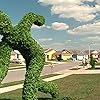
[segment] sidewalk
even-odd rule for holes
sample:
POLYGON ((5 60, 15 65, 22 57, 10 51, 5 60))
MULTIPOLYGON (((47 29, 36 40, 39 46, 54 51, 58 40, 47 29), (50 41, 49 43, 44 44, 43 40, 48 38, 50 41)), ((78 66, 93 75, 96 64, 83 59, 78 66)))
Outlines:
POLYGON ((56 64, 59 64, 68 63, 66 62, 55 61, 46 61, 48 62, 56 64))
MULTIPOLYGON (((52 81, 58 79, 63 78, 70 75, 75 74, 100 74, 100 70, 90 70, 80 69, 78 70, 65 70, 58 72, 52 73, 55 74, 62 74, 60 75, 59 75, 47 78, 43 79, 45 81, 52 81)), ((17 85, 6 87, 0 88, 0 94, 3 93, 11 91, 18 89, 23 88, 23 84, 19 84, 17 85)))

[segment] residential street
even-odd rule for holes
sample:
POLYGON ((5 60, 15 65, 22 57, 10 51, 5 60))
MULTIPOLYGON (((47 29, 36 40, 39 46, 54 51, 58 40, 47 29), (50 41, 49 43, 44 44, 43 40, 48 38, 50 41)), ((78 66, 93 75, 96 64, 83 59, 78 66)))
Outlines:
MULTIPOLYGON (((44 66, 44 70, 43 68, 41 75, 45 75, 50 74, 64 70, 65 70, 69 69, 78 65, 78 62, 66 62, 68 63, 59 64, 55 64, 53 68, 52 67, 51 65, 46 66, 48 65, 44 66)), ((16 81, 24 80, 25 76, 25 68, 21 69, 11 70, 9 70, 7 75, 3 81, 2 83, 6 83, 16 81)))

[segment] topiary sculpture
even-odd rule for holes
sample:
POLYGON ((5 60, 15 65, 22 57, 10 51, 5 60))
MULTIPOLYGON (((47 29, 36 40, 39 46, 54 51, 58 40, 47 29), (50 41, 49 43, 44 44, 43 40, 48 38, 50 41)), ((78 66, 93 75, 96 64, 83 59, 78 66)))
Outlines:
POLYGON ((22 100, 37 100, 37 92, 38 90, 45 93, 49 93, 51 94, 53 98, 57 98, 58 94, 58 89, 56 85, 52 83, 46 82, 43 81, 40 77, 41 72, 43 68, 45 60, 44 52, 41 46, 32 38, 31 33, 31 27, 33 23, 36 25, 40 26, 44 24, 45 20, 43 16, 37 15, 31 12, 25 15, 22 19, 18 24, 19 25, 13 26, 9 18, 4 12, 0 11, 0 34, 3 35, 2 42, 0 42, 0 83, 3 80, 7 73, 9 64, 10 63, 10 59, 11 51, 15 49, 19 51, 25 59, 26 63, 26 73, 25 78, 23 91, 22 96, 22 100))

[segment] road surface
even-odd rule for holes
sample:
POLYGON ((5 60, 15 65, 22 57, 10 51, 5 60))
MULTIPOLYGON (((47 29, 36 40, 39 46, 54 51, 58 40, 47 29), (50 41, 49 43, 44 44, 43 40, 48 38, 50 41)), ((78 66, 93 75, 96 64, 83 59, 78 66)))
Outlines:
MULTIPOLYGON (((41 75, 45 75, 50 74, 64 70, 69 69, 73 67, 78 65, 78 63, 76 62, 66 62, 68 63, 58 64, 52 65, 54 66, 53 69, 51 65, 46 66, 48 65, 44 66, 44 67, 42 71, 41 75)), ((9 70, 7 75, 3 81, 2 82, 2 83, 6 83, 16 81, 24 80, 25 78, 25 73, 26 71, 24 67, 23 69, 11 70, 9 70)))

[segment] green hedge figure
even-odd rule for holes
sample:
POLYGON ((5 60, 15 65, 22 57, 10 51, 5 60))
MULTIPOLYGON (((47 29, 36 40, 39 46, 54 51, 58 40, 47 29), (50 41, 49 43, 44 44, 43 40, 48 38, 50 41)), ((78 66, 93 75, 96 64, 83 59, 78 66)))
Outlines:
POLYGON ((91 53, 90 58, 90 65, 92 66, 91 69, 95 69, 95 65, 97 61, 96 61, 95 57, 94 59, 91 53))
POLYGON ((44 51, 42 47, 32 38, 31 33, 31 28, 33 24, 40 26, 44 24, 45 20, 43 16, 38 15, 31 12, 25 15, 22 19, 18 24, 19 25, 13 26, 9 18, 4 12, 0 11, 0 35, 3 35, 2 42, 0 42, 0 82, 3 80, 7 73, 9 64, 10 63, 10 59, 11 51, 17 49, 15 50, 19 50, 19 51, 25 59, 26 63, 26 72, 24 84, 22 96, 22 100, 38 100, 37 97, 37 92, 38 90, 45 93, 49 93, 51 94, 53 98, 57 98, 59 93, 58 92, 57 84, 56 86, 54 83, 48 82, 43 81, 40 77, 41 72, 43 68, 45 60, 44 51))

